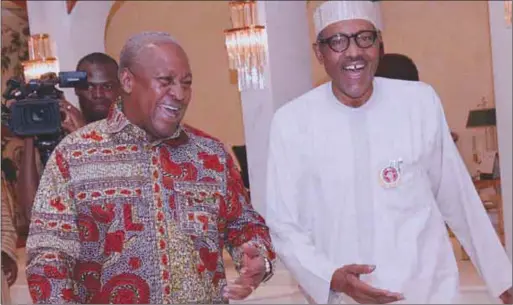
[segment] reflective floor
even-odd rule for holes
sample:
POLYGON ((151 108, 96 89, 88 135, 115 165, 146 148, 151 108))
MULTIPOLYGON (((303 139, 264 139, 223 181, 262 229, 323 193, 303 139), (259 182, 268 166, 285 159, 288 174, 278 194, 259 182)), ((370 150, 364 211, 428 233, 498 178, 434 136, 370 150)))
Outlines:
MULTIPOLYGON (((283 265, 279 264, 274 277, 267 283, 258 288, 250 297, 243 301, 231 302, 235 304, 297 304, 306 303, 305 299, 299 290, 297 285, 283 265)), ((457 302, 460 304, 489 304, 500 303, 499 300, 490 297, 483 282, 476 272, 470 261, 466 261, 460 260, 458 263, 460 271, 461 289, 461 299, 457 302)), ((19 304, 31 304, 31 299, 29 295, 24 271, 25 253, 25 249, 19 249, 20 264, 17 282, 11 288, 11 297, 14 303, 19 304)), ((236 277, 236 273, 231 262, 226 261, 228 281, 236 277)), ((455 249, 457 258, 462 256, 456 244, 455 249)))

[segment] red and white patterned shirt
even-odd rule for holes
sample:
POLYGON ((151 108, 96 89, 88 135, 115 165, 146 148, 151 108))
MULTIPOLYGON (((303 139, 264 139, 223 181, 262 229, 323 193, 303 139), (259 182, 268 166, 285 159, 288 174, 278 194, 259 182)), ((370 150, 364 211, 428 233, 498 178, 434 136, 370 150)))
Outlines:
POLYGON ((122 112, 120 104, 115 104, 106 120, 93 123, 66 137, 56 148, 47 164, 35 199, 27 247, 28 254, 27 277, 32 299, 36 303, 226 303, 220 292, 226 282, 222 254, 225 247, 233 258, 236 266, 240 267, 242 243, 251 242, 261 249, 263 255, 274 262, 275 256, 265 221, 251 206, 238 170, 221 142, 191 127, 184 126, 176 138, 150 142, 147 133, 129 122, 122 112))

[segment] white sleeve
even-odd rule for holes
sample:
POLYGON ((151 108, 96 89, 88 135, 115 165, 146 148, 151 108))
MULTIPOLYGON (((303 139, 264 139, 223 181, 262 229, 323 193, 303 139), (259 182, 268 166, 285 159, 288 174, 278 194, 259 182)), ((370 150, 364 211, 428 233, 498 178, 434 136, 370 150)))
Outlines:
MULTIPOLYGON (((305 225, 300 222, 298 205, 300 193, 298 189, 298 181, 300 177, 301 168, 297 148, 295 152, 282 135, 282 130, 277 126, 275 118, 271 127, 269 148, 267 182, 267 213, 266 221, 270 229, 273 244, 280 259, 309 296, 320 304, 326 304, 329 298, 331 277, 338 267, 329 261, 327 257, 318 251, 313 244, 305 225)), ((304 147, 298 149, 308 149, 304 147)))
POLYGON ((433 139, 428 161, 429 167, 428 171, 432 186, 441 214, 464 248, 486 283, 491 294, 497 297, 512 286, 512 268, 511 263, 484 208, 483 204, 475 188, 468 171, 452 139, 439 97, 433 89, 433 96, 437 109, 436 113, 437 125, 433 128, 437 130, 433 139))

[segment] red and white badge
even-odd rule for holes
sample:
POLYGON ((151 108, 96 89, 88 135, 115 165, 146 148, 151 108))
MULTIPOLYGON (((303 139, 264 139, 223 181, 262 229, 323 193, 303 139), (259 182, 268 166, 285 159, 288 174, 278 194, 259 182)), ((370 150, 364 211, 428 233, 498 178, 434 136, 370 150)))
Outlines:
POLYGON ((402 162, 402 160, 401 159, 397 160, 391 161, 389 165, 384 168, 380 171, 380 181, 382 186, 386 188, 390 188, 397 187, 400 181, 401 175, 401 170, 400 166, 402 162))

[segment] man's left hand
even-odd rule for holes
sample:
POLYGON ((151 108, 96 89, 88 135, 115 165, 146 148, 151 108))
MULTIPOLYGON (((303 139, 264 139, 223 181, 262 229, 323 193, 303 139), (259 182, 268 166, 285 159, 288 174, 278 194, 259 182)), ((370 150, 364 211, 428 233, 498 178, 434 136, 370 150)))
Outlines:
POLYGON ((243 250, 242 265, 240 276, 225 288, 224 293, 224 297, 234 300, 242 300, 249 296, 260 284, 264 278, 266 269, 265 266, 265 261, 256 247, 245 243, 242 247, 243 250))
POLYGON ((510 289, 506 291, 502 294, 501 293, 500 298, 504 304, 513 304, 513 291, 512 293, 513 288, 510 288, 510 289))

